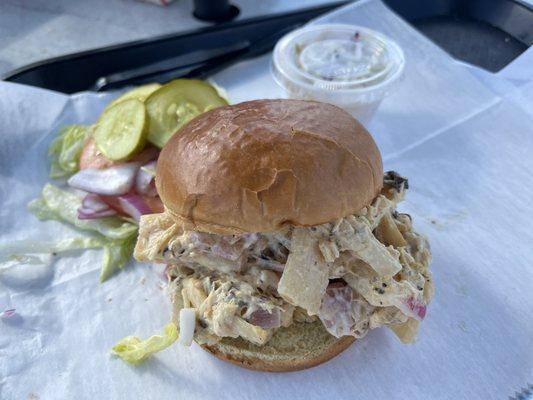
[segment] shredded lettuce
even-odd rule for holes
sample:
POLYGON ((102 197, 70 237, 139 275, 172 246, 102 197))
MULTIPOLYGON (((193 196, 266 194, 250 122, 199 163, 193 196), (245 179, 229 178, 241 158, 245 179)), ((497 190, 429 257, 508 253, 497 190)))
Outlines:
POLYGON ((56 214, 56 213, 51 210, 47 205, 43 198, 38 198, 29 202, 27 206, 28 210, 33 214, 40 220, 59 219, 56 214))
POLYGON ((72 174, 79 170, 79 162, 85 141, 90 132, 89 127, 78 125, 69 125, 61 128, 56 138, 50 143, 48 154, 51 164, 50 177, 55 179, 59 178, 63 178, 72 174))
MULTIPOLYGON (((104 282, 117 270, 124 267, 132 257, 137 235, 137 225, 115 216, 91 220, 80 220, 77 216, 77 211, 83 201, 77 195, 47 183, 42 192, 42 197, 31 201, 28 205, 28 209, 41 220, 56 220, 68 223, 82 230, 89 231, 92 236, 71 238, 56 242, 24 242, 11 244, 11 254, 17 253, 21 254, 32 253, 60 253, 64 251, 76 249, 104 248, 103 264, 100 275, 100 281, 104 282)), ((0 248, 0 257, 2 254, 2 248, 0 248)))
POLYGON ((92 236, 82 237, 73 237, 55 241, 18 240, 7 243, 0 244, 0 270, 11 266, 22 264, 43 264, 43 260, 34 254, 44 254, 60 256, 66 252, 74 250, 80 250, 100 248, 104 249, 103 261, 100 274, 100 282, 104 282, 117 270, 124 267, 132 257, 136 240, 135 236, 125 240, 110 240, 98 234, 92 236))
POLYGON ((21 240, 12 241, 0 244, 0 261, 4 259, 11 259, 28 254, 42 254, 46 253, 51 254, 60 254, 68 251, 84 249, 99 248, 103 247, 106 242, 105 238, 91 237, 72 237, 56 241, 21 240))
POLYGON ((71 224, 80 229, 97 232, 102 235, 112 240, 122 240, 129 239, 136 236, 137 230, 137 226, 118 217, 111 217, 89 220, 80 220, 77 216, 77 210, 81 205, 82 199, 70 192, 59 188, 50 184, 46 184, 43 189, 42 193, 42 197, 32 201, 28 205, 28 209, 41 220, 59 220, 71 224))
POLYGON ((52 261, 49 256, 45 261, 44 259, 33 255, 25 254, 11 254, 8 256, 1 259, 5 261, 0 262, 0 269, 11 266, 20 264, 33 265, 38 265, 47 264, 52 261))
POLYGON ((113 241, 109 241, 104 247, 103 263, 100 274, 100 282, 104 282, 106 280, 115 272, 119 269, 123 268, 132 257, 136 241, 136 236, 132 237, 132 238, 120 241, 119 240, 113 241))
POLYGON ((163 335, 154 335, 144 340, 142 340, 134 336, 128 336, 119 341, 112 349, 112 354, 116 355, 126 362, 133 364, 139 364, 155 353, 163 350, 168 347, 176 341, 178 337, 178 331, 176 323, 171 322, 165 326, 163 335))

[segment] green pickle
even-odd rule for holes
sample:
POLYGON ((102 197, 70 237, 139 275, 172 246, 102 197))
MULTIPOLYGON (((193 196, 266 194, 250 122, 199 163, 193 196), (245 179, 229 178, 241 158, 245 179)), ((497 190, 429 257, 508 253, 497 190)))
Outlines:
POLYGON ((160 148, 162 148, 171 137, 184 125, 189 121, 198 115, 211 109, 228 104, 226 100, 220 96, 215 88, 204 81, 188 79, 177 79, 166 84, 151 94, 145 101, 149 120, 148 141, 160 148))
POLYGON ((143 149, 145 145, 148 131, 148 121, 146 108, 143 102, 137 99, 133 98, 132 99, 124 100, 105 110, 100 117, 93 135, 97 146, 102 153, 109 159, 118 161, 127 159, 143 149))
POLYGON ((133 99, 137 99, 144 102, 148 96, 149 96, 155 91, 161 87, 161 84, 157 83, 148 84, 133 88, 115 99, 110 103, 106 107, 106 109, 110 108, 119 103, 126 100, 133 99))

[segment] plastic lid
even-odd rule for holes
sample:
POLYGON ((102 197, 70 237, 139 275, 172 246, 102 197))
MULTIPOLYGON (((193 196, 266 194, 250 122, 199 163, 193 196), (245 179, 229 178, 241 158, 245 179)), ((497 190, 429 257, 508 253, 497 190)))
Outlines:
POLYGON ((399 78, 402 74, 405 62, 403 52, 397 44, 382 34, 363 27, 340 24, 328 24, 324 25, 312 25, 292 32, 282 38, 277 44, 274 50, 273 61, 273 73, 280 84, 285 87, 294 85, 312 90, 362 92, 384 89, 399 78))

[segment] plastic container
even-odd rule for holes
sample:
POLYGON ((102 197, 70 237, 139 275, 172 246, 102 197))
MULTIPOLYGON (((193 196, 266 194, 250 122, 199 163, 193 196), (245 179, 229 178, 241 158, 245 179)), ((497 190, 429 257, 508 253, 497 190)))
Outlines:
POLYGON ((375 31, 358 26, 339 24, 328 24, 324 25, 313 25, 293 31, 285 36, 276 44, 273 55, 272 72, 276 82, 286 91, 288 98, 315 100, 330 103, 342 107, 363 123, 368 122, 385 96, 390 93, 403 75, 405 61, 402 49, 389 38, 375 31))

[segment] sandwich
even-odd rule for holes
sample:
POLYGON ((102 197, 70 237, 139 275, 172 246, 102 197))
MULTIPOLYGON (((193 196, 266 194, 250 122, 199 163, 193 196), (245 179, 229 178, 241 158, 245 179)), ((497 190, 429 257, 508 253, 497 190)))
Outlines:
POLYGON ((413 230, 411 216, 396 210, 408 188, 408 180, 393 171, 384 173, 380 152, 372 137, 360 123, 340 108, 320 102, 278 99, 252 101, 213 109, 195 118, 178 131, 163 148, 157 164, 156 187, 164 206, 164 212, 142 216, 134 255, 138 261, 167 264, 175 321, 180 321, 180 335, 188 335, 207 351, 219 358, 250 369, 270 371, 290 371, 313 367, 336 356, 375 327, 388 326, 404 343, 413 341, 433 293, 433 283, 428 268, 431 257, 428 241, 413 230), (192 316, 193 324, 184 322, 184 310, 192 316))

